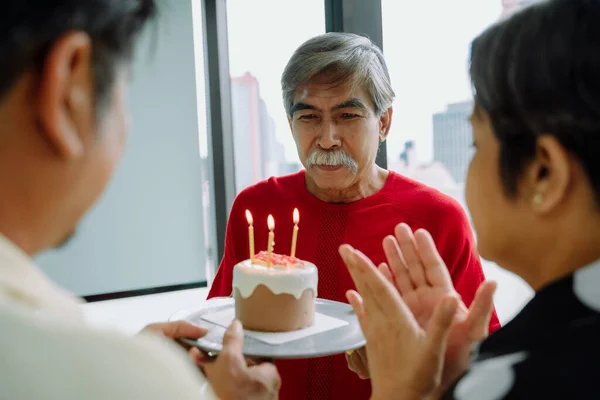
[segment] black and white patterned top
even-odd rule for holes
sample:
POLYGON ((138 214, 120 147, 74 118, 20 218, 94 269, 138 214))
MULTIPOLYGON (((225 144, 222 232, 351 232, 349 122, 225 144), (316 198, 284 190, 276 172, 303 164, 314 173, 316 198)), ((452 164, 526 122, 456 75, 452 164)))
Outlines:
POLYGON ((540 399, 600 399, 600 260, 588 267, 578 270, 575 274, 554 283, 539 291, 520 313, 510 322, 481 343, 475 351, 474 360, 466 374, 449 389, 442 399, 453 400, 540 399))

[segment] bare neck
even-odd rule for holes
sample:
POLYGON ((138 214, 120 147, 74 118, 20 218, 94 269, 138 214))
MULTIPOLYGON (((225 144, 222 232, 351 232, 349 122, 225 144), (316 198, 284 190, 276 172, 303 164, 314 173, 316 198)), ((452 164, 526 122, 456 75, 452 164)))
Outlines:
MULTIPOLYGON (((43 233, 43 225, 52 226, 51 218, 43 218, 45 207, 36 194, 27 190, 31 182, 24 184, 32 177, 27 174, 20 174, 17 167, 9 168, 7 163, 0 162, 0 191, 2 198, 0 202, 0 233, 29 255, 33 255, 42 250, 47 239, 43 233)), ((4 152, 0 157, 5 157, 4 152)))
POLYGON ((326 190, 318 188, 310 178, 306 177, 306 185, 309 192, 322 201, 330 203, 349 203, 354 202, 375 194, 383 188, 389 174, 388 171, 374 164, 371 169, 358 179, 354 184, 347 188, 342 190, 326 190))
MULTIPOLYGON (((46 176, 32 173, 33 169, 30 166, 37 154, 27 153, 23 148, 11 144, 6 151, 0 149, 0 192, 2 196, 0 200, 0 233, 29 255, 33 255, 52 245, 52 237, 60 223, 60 216, 53 212, 54 198, 51 185, 52 180, 47 177, 52 173, 47 170, 46 176)), ((0 148, 3 143, 0 139, 0 148)))
POLYGON ((571 223, 556 230, 554 236, 546 235, 533 247, 524 246, 520 253, 521 259, 520 268, 509 268, 517 272, 536 292, 551 283, 572 274, 577 270, 592 263, 600 258, 600 216, 593 218, 580 218, 576 223, 571 223))

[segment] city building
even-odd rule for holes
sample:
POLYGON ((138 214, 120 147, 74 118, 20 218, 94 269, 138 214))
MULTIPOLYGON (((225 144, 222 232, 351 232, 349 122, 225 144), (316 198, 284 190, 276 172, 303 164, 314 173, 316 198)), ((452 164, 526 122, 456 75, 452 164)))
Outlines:
POLYGON ((433 115, 434 160, 443 164, 448 170, 456 182, 460 183, 465 181, 467 169, 472 155, 472 129, 468 119, 473 107, 472 101, 466 101, 464 102, 449 104, 445 111, 433 115))
POLYGON ((260 93, 258 80, 249 72, 240 77, 231 78, 231 91, 234 143, 235 174, 236 188, 238 192, 244 188, 268 177, 281 174, 281 169, 285 163, 283 145, 277 140, 275 124, 260 93))
POLYGON ((388 168, 409 178, 425 184, 453 197, 459 196, 462 192, 463 186, 456 182, 447 168, 440 162, 435 161, 426 163, 421 163, 417 160, 416 153, 416 142, 412 140, 405 142, 403 150, 396 159, 388 158, 388 168))

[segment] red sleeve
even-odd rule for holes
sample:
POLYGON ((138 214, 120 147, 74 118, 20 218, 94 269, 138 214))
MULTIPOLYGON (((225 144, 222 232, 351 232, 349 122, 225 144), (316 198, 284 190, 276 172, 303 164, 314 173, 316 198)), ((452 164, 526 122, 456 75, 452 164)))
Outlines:
MULTIPOLYGON (((444 215, 438 221, 438 231, 432 233, 437 247, 449 270, 455 289, 461 296, 466 306, 470 306, 481 283, 485 281, 485 277, 479 256, 476 249, 476 245, 467 216, 460 205, 452 201, 445 206, 444 215)), ((500 328, 500 322, 494 309, 490 322, 489 331, 490 333, 500 328)))
POLYGON ((232 293, 232 288, 233 268, 238 262, 242 260, 247 244, 245 241, 241 243, 235 243, 241 241, 235 236, 247 231, 244 229, 242 216, 243 208, 242 204, 244 200, 240 199, 241 192, 235 199, 228 219, 226 231, 225 242, 224 255, 219 265, 216 275, 212 284, 207 298, 220 297, 229 297, 232 293), (242 225, 242 230, 240 227, 240 222, 242 225))

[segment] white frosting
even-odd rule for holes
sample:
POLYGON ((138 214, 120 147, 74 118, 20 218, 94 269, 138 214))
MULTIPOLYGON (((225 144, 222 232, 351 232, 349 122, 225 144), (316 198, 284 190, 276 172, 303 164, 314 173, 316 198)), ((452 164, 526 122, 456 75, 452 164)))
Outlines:
POLYGON ((306 289, 311 289, 317 298, 318 271, 315 265, 309 262, 303 261, 303 266, 299 265, 288 266, 274 265, 268 267, 263 264, 256 263, 252 264, 249 259, 239 263, 234 267, 233 274, 233 287, 238 289, 243 298, 247 298, 251 296, 258 285, 263 284, 275 294, 290 294, 299 300, 306 289))

